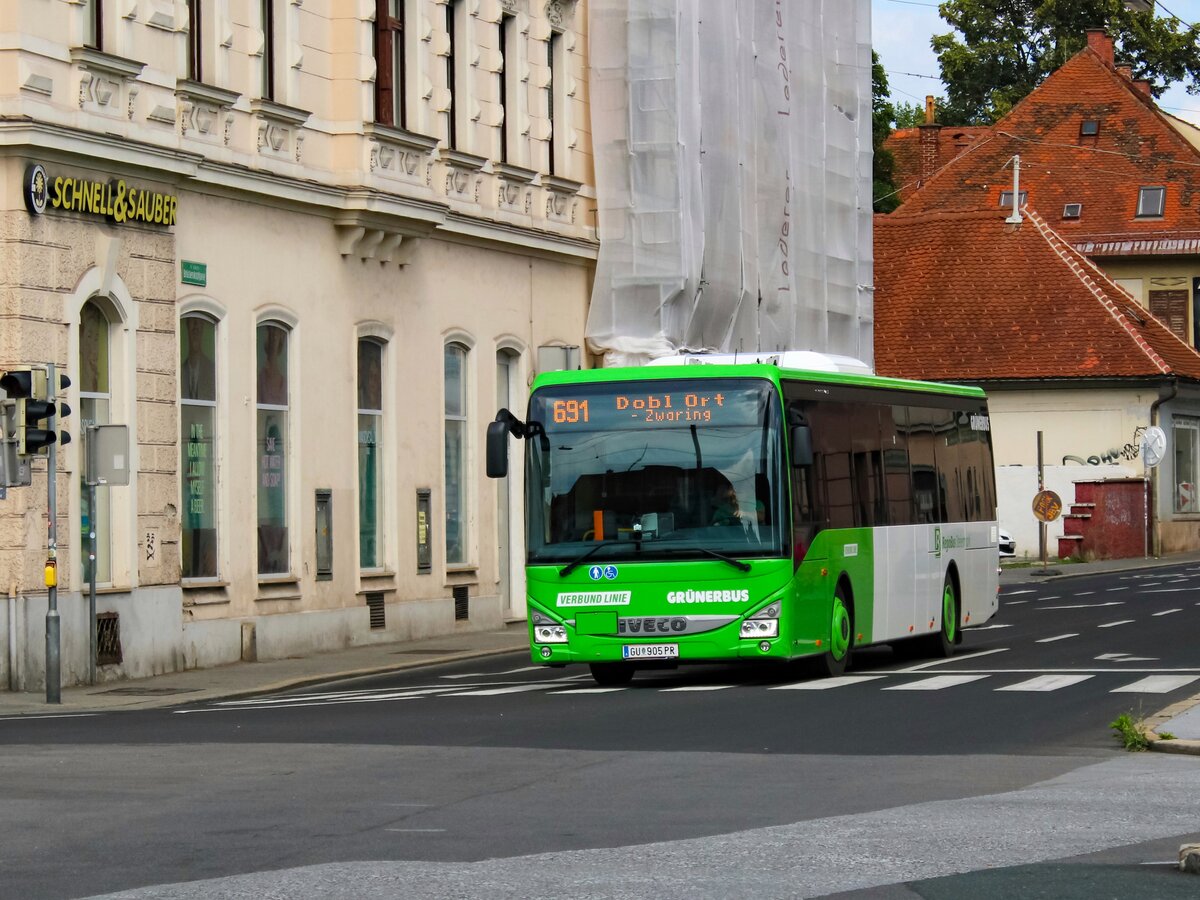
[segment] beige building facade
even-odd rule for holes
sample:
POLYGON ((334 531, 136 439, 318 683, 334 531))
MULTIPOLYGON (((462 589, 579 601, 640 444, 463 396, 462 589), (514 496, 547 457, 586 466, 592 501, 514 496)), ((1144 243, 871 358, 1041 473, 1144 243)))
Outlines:
MULTIPOLYGON (((586 10, 584 0, 194 0, 15 0, 0 7, 0 146, 0 369, 53 364, 68 375, 71 443, 57 449, 57 522, 63 685, 83 681, 89 669, 87 531, 95 525, 100 681, 497 625, 523 616, 521 474, 500 483, 483 478, 483 428, 501 404, 518 408, 537 369, 579 364, 596 251, 586 87, 586 10), (128 424, 130 486, 99 487, 94 511, 82 486, 84 425, 128 424)), ((37 691, 44 682, 47 461, 35 459, 30 487, 10 487, 0 505, 0 566, 8 588, 0 686, 37 691)))

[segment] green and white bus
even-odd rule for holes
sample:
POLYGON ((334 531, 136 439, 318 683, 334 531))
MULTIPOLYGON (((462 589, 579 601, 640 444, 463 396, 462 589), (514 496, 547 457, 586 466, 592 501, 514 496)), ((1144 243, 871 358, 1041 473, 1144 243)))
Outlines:
POLYGON ((600 685, 627 684, 637 668, 742 660, 785 661, 811 656, 825 675, 841 674, 855 648, 902 642, 931 656, 952 655, 964 627, 982 625, 998 610, 998 533, 989 419, 984 392, 976 388, 876 377, 861 361, 791 350, 773 355, 676 357, 643 367, 546 373, 534 382, 525 422, 502 409, 488 429, 487 470, 493 478, 508 474, 508 434, 525 439, 527 594, 532 659, 550 667, 585 662, 600 685))

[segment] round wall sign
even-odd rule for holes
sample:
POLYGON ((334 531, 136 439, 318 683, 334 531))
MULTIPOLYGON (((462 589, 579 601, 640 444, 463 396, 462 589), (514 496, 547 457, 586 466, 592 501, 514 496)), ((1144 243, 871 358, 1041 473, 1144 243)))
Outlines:
POLYGON ((25 204, 29 212, 36 215, 44 213, 48 200, 48 178, 44 167, 40 164, 31 164, 26 168, 23 183, 23 192, 25 204))
POLYGON ((1062 499, 1052 490, 1042 490, 1035 496, 1032 506, 1033 512, 1036 518, 1043 522, 1051 522, 1058 518, 1062 509, 1062 499))

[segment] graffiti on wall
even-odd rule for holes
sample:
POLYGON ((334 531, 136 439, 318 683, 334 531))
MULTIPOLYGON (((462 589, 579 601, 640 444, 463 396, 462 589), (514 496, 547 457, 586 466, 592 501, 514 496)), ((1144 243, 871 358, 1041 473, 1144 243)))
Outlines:
POLYGON ((1142 438, 1145 428, 1140 426, 1135 429, 1132 441, 1126 443, 1120 448, 1113 448, 1098 454, 1089 455, 1085 458, 1075 455, 1063 455, 1062 464, 1074 463, 1080 465, 1089 465, 1093 466, 1115 464, 1122 460, 1131 461, 1141 456, 1142 444, 1142 438))

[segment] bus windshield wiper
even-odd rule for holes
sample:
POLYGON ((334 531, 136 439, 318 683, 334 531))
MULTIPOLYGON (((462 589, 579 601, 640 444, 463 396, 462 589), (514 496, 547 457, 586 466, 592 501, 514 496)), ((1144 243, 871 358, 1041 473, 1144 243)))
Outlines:
POLYGON ((620 541, 613 539, 608 540, 602 540, 560 569, 558 573, 560 577, 566 576, 604 546, 620 543, 629 543, 626 541, 620 541))
POLYGON ((750 564, 727 555, 702 546, 682 547, 664 547, 660 544, 653 547, 656 552, 666 551, 674 555, 698 552, 715 558, 727 563, 744 572, 748 572, 752 568, 750 564))

